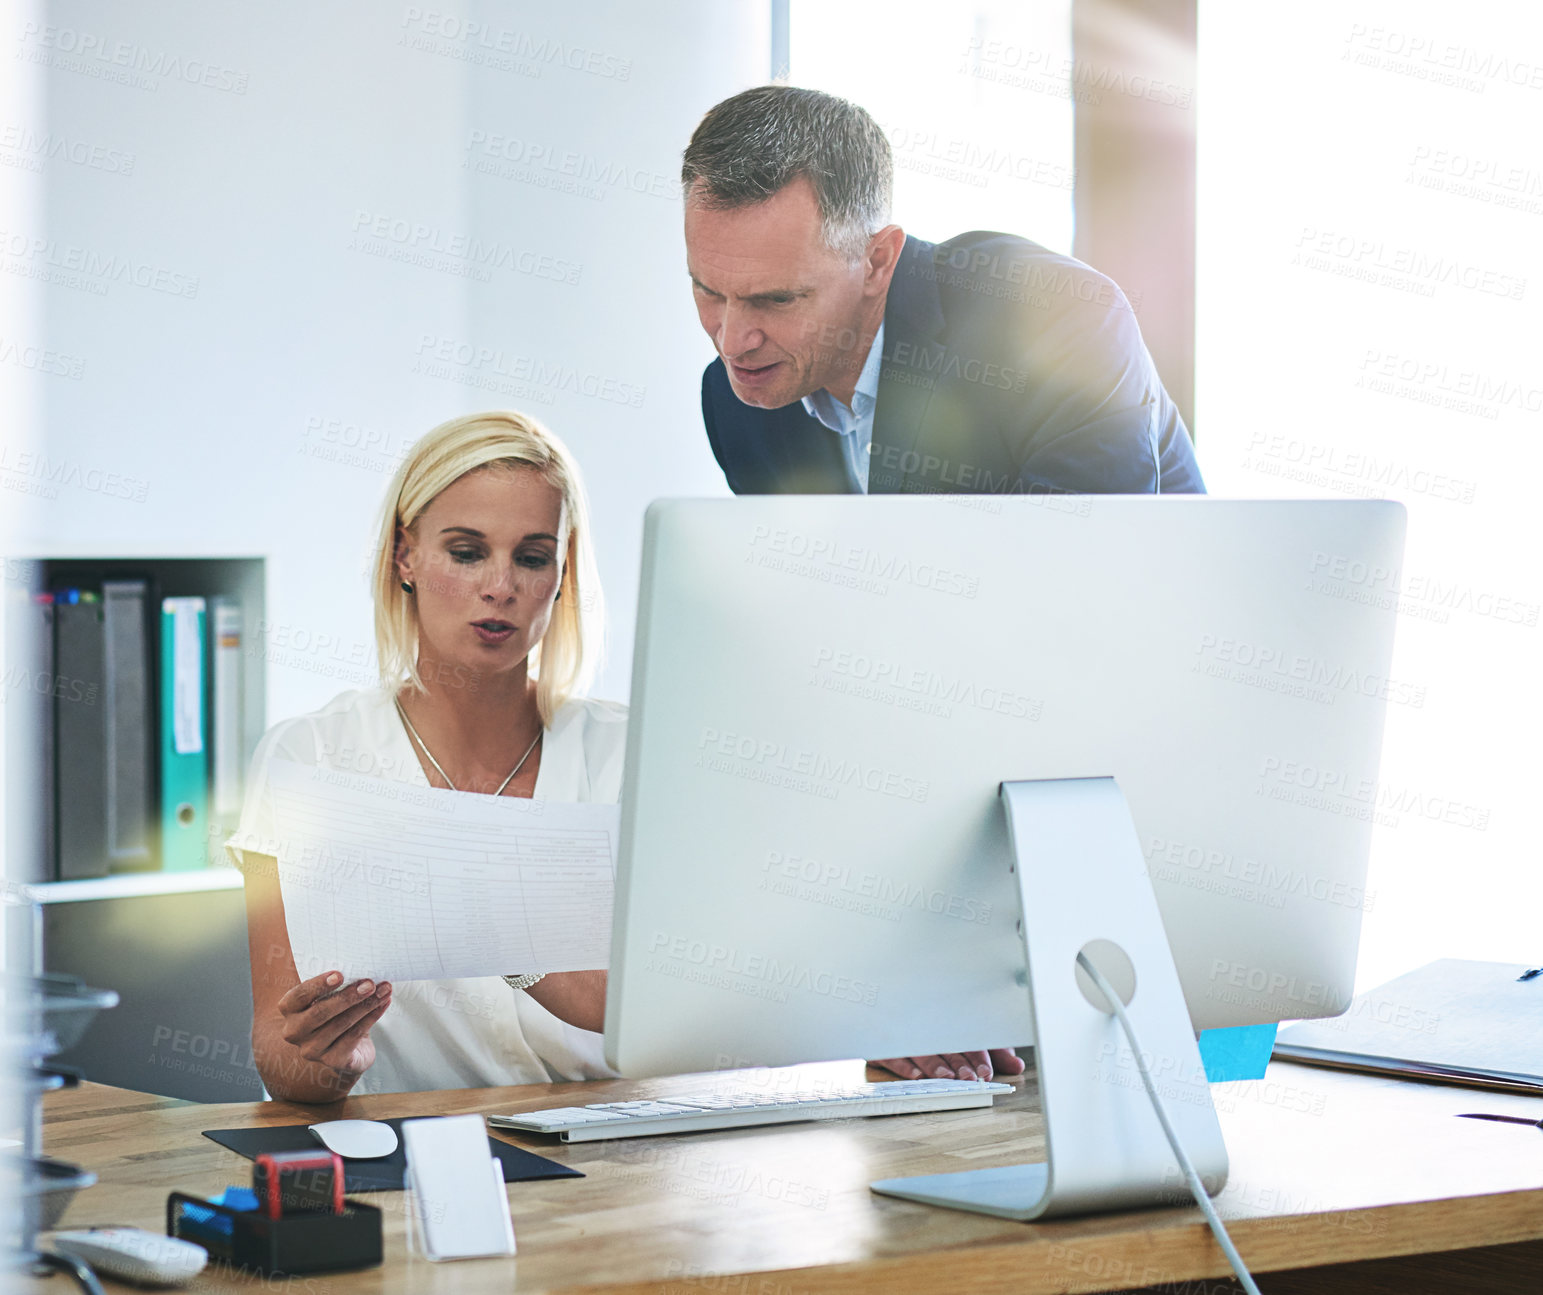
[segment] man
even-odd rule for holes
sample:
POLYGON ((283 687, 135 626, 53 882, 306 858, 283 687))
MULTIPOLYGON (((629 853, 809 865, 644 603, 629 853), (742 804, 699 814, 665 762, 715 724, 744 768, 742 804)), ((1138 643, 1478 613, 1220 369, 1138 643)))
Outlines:
MULTIPOLYGON (((908 236, 889 220, 892 165, 888 142, 867 112, 830 94, 767 85, 735 96, 712 108, 694 132, 683 162, 687 259, 699 315, 720 356, 704 373, 701 402, 710 445, 734 493, 894 493, 1201 492, 1204 488, 1183 421, 1159 380, 1128 303, 1116 285, 1085 265, 1010 235, 976 232, 935 245, 908 236)), ((1025 1064, 1009 1049, 877 1061, 901 1077, 981 1077, 1022 1073, 1025 1064)))
POLYGON ((692 136, 683 163, 687 259, 699 315, 720 356, 703 374, 702 407, 710 445, 734 493, 1136 493, 1204 491, 1188 432, 1155 370, 1129 303, 1116 285, 1084 264, 1008 234, 973 232, 936 245, 908 236, 889 220, 892 162, 885 134, 864 110, 832 95, 784 86, 762 86, 727 99, 708 112, 692 136))

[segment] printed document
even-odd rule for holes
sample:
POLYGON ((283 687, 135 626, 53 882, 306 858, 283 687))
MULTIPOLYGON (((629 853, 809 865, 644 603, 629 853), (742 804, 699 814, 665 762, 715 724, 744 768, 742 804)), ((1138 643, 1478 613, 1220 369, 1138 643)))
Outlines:
POLYGON ((607 968, 620 812, 616 804, 572 803, 454 792, 276 760, 269 769, 276 821, 279 876, 292 950, 302 980, 334 967, 350 978, 400 981, 607 968))

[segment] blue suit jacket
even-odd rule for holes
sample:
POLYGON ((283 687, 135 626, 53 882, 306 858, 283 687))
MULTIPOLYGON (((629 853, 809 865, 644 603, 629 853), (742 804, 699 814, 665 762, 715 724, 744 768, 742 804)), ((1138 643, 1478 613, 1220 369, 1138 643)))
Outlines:
MULTIPOLYGON (((1197 493, 1205 491, 1186 427, 1160 381, 1126 297, 1111 280, 1077 261, 1015 236, 975 231, 935 245, 908 236, 886 301, 883 355, 869 466, 869 493, 934 492, 979 493, 1197 493)), ((850 488, 840 437, 807 413, 799 401, 771 411, 746 405, 735 396, 720 358, 703 373, 702 406, 708 441, 735 494, 846 493, 850 488)))

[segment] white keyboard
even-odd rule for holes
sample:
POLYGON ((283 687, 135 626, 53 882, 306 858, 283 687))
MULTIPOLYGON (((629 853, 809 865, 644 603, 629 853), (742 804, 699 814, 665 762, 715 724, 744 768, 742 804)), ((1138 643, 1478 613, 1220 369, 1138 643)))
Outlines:
POLYGON ((1014 1091, 1009 1084, 966 1080, 919 1079, 784 1091, 763 1087, 717 1088, 670 1097, 666 1100, 636 1100, 487 1116, 490 1126, 559 1135, 566 1142, 601 1140, 827 1119, 931 1112, 991 1106, 996 1095, 1014 1091))

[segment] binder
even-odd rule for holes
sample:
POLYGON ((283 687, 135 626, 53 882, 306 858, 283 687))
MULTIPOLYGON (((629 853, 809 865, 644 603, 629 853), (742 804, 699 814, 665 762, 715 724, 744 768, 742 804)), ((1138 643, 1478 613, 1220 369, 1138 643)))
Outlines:
POLYGON ((1543 1093, 1543 977, 1524 965, 1443 958, 1356 997, 1343 1017, 1296 1023, 1280 1030, 1274 1056, 1302 1063, 1424 1080, 1538 1094, 1543 1093))
POLYGON ((169 871, 193 870, 205 866, 208 813, 208 779, 209 773, 207 708, 205 704, 206 606, 203 597, 179 597, 162 599, 160 645, 160 749, 161 783, 160 805, 162 869, 169 871))
POLYGON ((37 806, 34 810, 34 824, 38 834, 31 848, 38 852, 25 860, 26 877, 42 881, 59 876, 59 822, 56 817, 59 795, 55 782, 59 775, 59 756, 56 749, 57 736, 54 730, 54 682, 59 676, 54 665, 54 595, 47 593, 34 596, 34 605, 42 619, 39 637, 39 649, 42 654, 43 674, 48 681, 48 699, 34 712, 43 734, 43 756, 37 768, 37 806))
POLYGON ((108 838, 106 765, 107 735, 105 618, 101 599, 93 592, 67 587, 54 590, 54 669, 52 711, 54 735, 56 876, 61 880, 105 876, 108 871, 108 838))
POLYGON ((152 843, 152 688, 147 610, 149 587, 145 579, 104 580, 102 588, 105 648, 105 776, 108 866, 110 871, 144 871, 155 865, 152 843))
MULTIPOLYGON (((17 703, 17 715, 25 713, 28 729, 41 734, 42 748, 30 773, 33 802, 24 811, 20 806, 7 810, 8 822, 16 824, 22 835, 7 838, 7 846, 15 851, 12 878, 26 882, 51 880, 57 877, 57 845, 56 740, 53 690, 58 677, 55 667, 55 624, 54 595, 50 592, 32 593, 30 600, 36 619, 27 629, 36 651, 37 679, 24 712, 17 703)), ((12 734, 7 758, 18 768, 29 757, 16 751, 17 732, 12 734)))
MULTIPOLYGON (((212 682, 211 695, 212 815, 219 828, 233 830, 239 819, 242 807, 242 635, 243 625, 241 605, 235 598, 217 597, 212 602, 212 682)), ((217 849, 211 852, 217 861, 222 852, 217 849)))

